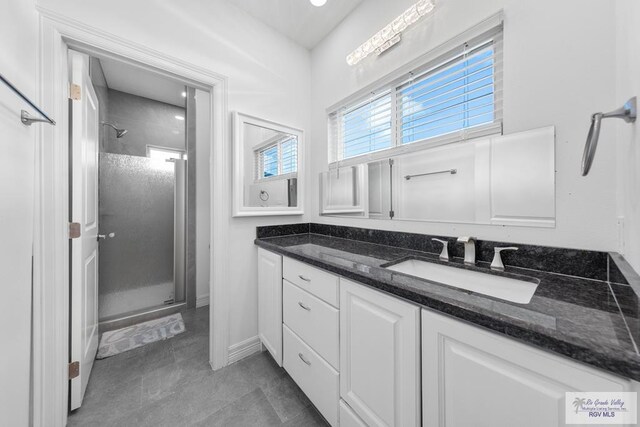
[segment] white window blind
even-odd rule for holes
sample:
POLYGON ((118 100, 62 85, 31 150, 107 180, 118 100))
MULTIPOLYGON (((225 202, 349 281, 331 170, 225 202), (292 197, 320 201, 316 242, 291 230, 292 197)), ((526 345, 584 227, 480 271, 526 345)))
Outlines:
POLYGON ((262 180, 277 177, 282 177, 285 175, 292 175, 297 173, 298 158, 297 153, 297 138, 288 136, 277 141, 262 147, 255 151, 255 171, 254 175, 256 180, 262 180))
POLYGON ((345 105, 329 114, 330 160, 334 165, 355 163, 392 156, 409 150, 420 149, 495 133, 502 132, 502 31, 499 27, 447 52, 406 75, 372 92, 366 97, 345 105))

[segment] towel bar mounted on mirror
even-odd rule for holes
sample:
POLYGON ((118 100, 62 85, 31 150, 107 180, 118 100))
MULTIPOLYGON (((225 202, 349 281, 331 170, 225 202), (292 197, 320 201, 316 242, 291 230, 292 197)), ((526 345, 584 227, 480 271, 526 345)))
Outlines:
POLYGON ((425 176, 439 174, 452 174, 452 175, 457 173, 457 169, 448 169, 450 170, 446 170, 431 172, 419 174, 408 175, 404 176, 405 181, 406 180, 410 180, 411 178, 425 176))
POLYGON ((607 118, 620 118, 629 123, 635 122, 637 115, 637 106, 636 97, 632 97, 620 108, 607 113, 601 113, 601 112, 593 114, 591 118, 591 125, 588 134, 582 161, 582 176, 586 176, 589 172, 595 155, 601 126, 601 120, 607 118))
POLYGON ((29 127, 32 123, 41 122, 45 122, 55 126, 56 122, 53 120, 37 106, 25 95, 19 90, 0 73, 0 80, 6 84, 10 89, 30 106, 40 114, 43 118, 34 117, 25 110, 21 110, 21 122, 29 127))

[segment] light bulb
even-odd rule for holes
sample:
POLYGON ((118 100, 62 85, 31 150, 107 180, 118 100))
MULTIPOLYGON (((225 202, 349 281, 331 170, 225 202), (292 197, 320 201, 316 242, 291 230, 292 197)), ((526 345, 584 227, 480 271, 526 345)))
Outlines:
POLYGON ((428 0, 420 0, 416 5, 417 10, 420 15, 423 16, 433 10, 434 6, 433 2, 428 0))
POLYGON ((393 37, 394 33, 394 32, 390 23, 389 25, 385 26, 380 32, 382 37, 385 41, 393 37))
POLYGON ((420 17, 420 16, 417 11, 415 6, 413 6, 406 11, 404 12, 403 17, 408 26, 416 22, 420 17))
POLYGON ((365 56, 372 52, 373 50, 372 43, 371 39, 361 45, 364 56, 365 56))
POLYGON ((310 2, 313 6, 320 7, 326 4, 327 0, 310 0, 310 2))
POLYGON ((381 36, 380 33, 376 33, 371 39, 372 45, 374 49, 379 47, 384 41, 381 36))
MULTIPOLYGON (((434 0, 420 0, 407 9, 399 16, 371 37, 345 58, 348 65, 354 65, 369 55, 374 52, 378 55, 401 41, 401 33, 406 29, 420 20, 420 18, 430 13, 434 10, 435 6, 434 0)), ((320 6, 326 3, 326 0, 310 0, 313 5, 320 6)))
POLYGON ((402 32, 407 26, 407 24, 403 18, 403 16, 398 16, 392 23, 392 27, 394 32, 397 33, 402 32))

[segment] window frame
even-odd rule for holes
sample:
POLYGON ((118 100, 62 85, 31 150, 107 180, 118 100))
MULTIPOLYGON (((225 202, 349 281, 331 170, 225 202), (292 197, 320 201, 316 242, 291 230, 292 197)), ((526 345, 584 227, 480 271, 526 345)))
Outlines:
POLYGON ((287 179, 297 177, 298 171, 298 148, 296 145, 296 160, 295 162, 296 170, 293 172, 282 173, 283 165, 283 152, 282 145, 289 141, 298 139, 296 135, 288 135, 283 137, 279 136, 269 140, 262 144, 254 148, 254 159, 255 163, 254 172, 255 170, 254 182, 256 183, 279 179, 287 179), (262 153, 275 147, 277 147, 277 165, 278 173, 275 175, 264 177, 264 163, 262 153))
POLYGON ((393 157, 405 153, 432 148, 443 145, 491 135, 499 135, 503 133, 502 102, 502 91, 503 87, 502 74, 503 14, 500 12, 451 40, 437 47, 344 100, 327 109, 328 151, 330 168, 352 165, 393 157), (431 73, 437 73, 439 69, 443 69, 468 55, 488 48, 493 46, 494 118, 492 122, 473 126, 403 144, 397 100, 399 89, 413 80, 417 83, 422 78, 431 73), (348 158, 343 158, 344 148, 341 138, 343 131, 342 118, 344 114, 388 93, 390 97, 391 147, 369 152, 348 158))
POLYGON ((176 154, 180 157, 176 158, 179 160, 187 160, 187 154, 185 150, 163 146, 154 145, 146 144, 146 157, 151 159, 155 159, 151 155, 151 151, 156 151, 174 154, 176 154))

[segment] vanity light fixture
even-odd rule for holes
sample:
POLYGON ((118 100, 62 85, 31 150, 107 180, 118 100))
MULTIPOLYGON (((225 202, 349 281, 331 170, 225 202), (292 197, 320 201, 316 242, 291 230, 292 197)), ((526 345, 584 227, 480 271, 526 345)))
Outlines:
POLYGON ((320 7, 326 4, 327 0, 310 0, 310 2, 313 6, 320 7))
POLYGON ((175 119, 183 121, 184 120, 185 120, 184 116, 177 115, 176 114, 175 119))
POLYGON ((186 98, 187 94, 187 93, 183 91, 181 94, 181 96, 186 98))
POLYGON ((401 40, 401 33, 410 26, 418 21, 423 17, 431 13, 435 9, 435 4, 434 0, 420 0, 409 8, 347 56, 346 60, 349 65, 355 65, 372 53, 380 54, 396 44, 401 40))

